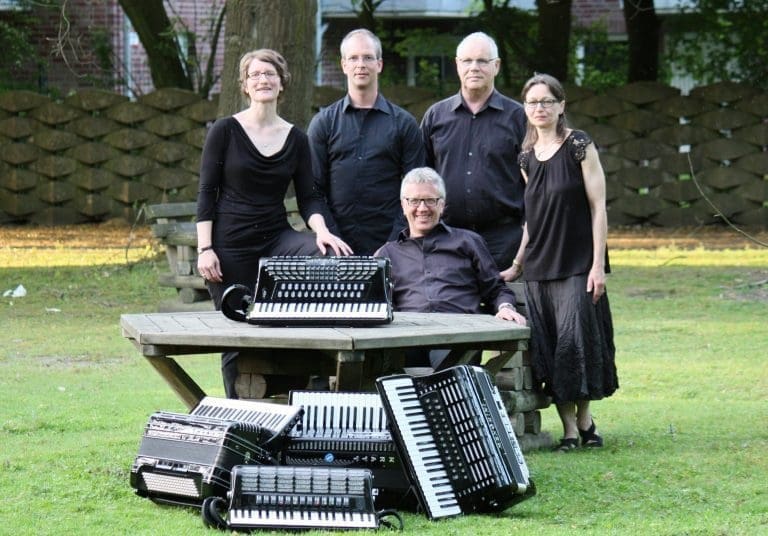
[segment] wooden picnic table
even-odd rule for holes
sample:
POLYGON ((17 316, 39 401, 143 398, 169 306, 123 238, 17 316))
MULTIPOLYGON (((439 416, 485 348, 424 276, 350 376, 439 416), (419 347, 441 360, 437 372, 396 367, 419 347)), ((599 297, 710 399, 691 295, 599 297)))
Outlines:
POLYGON ((336 377, 335 390, 340 391, 374 390, 374 380, 382 375, 400 372, 404 353, 407 348, 420 347, 446 348, 451 350, 446 363, 455 364, 467 363, 481 350, 497 350, 497 354, 484 365, 491 375, 495 375, 516 352, 528 348, 529 328, 481 314, 410 313, 396 311, 393 323, 366 327, 327 326, 323 327, 276 327, 255 325, 234 321, 215 311, 200 312, 126 314, 121 316, 122 335, 133 343, 191 410, 206 394, 174 357, 195 354, 219 354, 224 351, 239 351, 257 364, 265 374, 316 374, 336 377))

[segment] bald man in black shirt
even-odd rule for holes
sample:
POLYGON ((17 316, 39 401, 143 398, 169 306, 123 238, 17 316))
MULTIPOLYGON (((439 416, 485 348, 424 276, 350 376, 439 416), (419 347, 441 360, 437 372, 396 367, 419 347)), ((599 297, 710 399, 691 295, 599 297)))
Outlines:
POLYGON ((497 45, 489 35, 480 32, 468 35, 457 47, 456 67, 461 83, 460 92, 431 106, 426 113, 420 126, 426 151, 426 165, 435 169, 444 179, 449 201, 442 216, 449 225, 473 230, 483 237, 499 269, 504 270, 510 267, 520 243, 524 218, 524 185, 517 160, 526 130, 527 119, 522 105, 498 92, 493 84, 500 67, 497 45))

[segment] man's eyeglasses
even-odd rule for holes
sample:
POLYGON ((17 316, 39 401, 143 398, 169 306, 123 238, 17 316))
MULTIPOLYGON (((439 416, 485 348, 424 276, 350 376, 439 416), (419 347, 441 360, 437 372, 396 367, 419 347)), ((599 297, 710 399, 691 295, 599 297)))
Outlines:
POLYGON ((279 74, 273 71, 267 71, 263 72, 255 71, 257 72, 248 73, 247 77, 252 80, 259 80, 263 76, 268 80, 274 80, 279 74))
POLYGON ((352 64, 363 63, 367 64, 371 64, 379 60, 375 56, 371 55, 358 56, 356 55, 345 58, 345 62, 352 64))
POLYGON ((404 198, 410 207, 414 208, 419 207, 422 202, 424 203, 426 207, 432 208, 436 207, 443 198, 404 198))
POLYGON ((554 99, 543 99, 539 101, 526 101, 525 106, 531 109, 535 109, 539 105, 546 109, 550 108, 556 103, 561 101, 554 99))
POLYGON ((470 68, 474 62, 478 67, 483 68, 487 67, 498 58, 483 59, 485 58, 472 59, 468 58, 458 58, 459 63, 466 68, 470 68))

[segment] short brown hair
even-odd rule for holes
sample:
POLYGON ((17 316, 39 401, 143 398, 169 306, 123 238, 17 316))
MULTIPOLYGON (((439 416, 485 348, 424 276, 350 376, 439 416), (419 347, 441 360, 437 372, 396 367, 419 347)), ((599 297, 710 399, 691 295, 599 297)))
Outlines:
POLYGON ((253 60, 258 60, 273 65, 280 78, 283 89, 287 89, 291 79, 291 75, 288 69, 288 65, 285 59, 281 54, 274 50, 265 48, 251 51, 244 54, 241 58, 239 64, 239 80, 243 93, 247 95, 245 90, 248 71, 250 64, 253 60))

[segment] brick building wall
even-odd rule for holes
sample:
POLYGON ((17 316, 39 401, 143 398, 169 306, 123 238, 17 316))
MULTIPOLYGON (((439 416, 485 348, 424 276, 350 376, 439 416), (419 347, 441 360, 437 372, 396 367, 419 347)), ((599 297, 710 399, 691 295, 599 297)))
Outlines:
MULTIPOLYGON (((36 4, 28 11, 0 13, 0 19, 17 24, 24 18, 32 22, 27 25, 31 42, 36 44, 41 66, 27 65, 14 74, 28 86, 43 92, 53 90, 63 96, 79 88, 94 87, 119 91, 132 97, 146 94, 154 90, 145 52, 135 33, 130 30, 130 26, 117 0, 69 0, 63 8, 36 4)), ((177 18, 198 36, 196 44, 198 56, 204 63, 211 52, 210 33, 211 20, 225 0, 204 1, 200 0, 166 0, 166 9, 172 22, 177 18)), ((223 32, 221 33, 216 54, 216 72, 220 71, 223 61, 223 32)), ((214 92, 219 90, 218 84, 214 92)))
POLYGON ((79 87, 104 86, 110 83, 113 78, 109 70, 105 70, 105 57, 95 52, 113 46, 115 28, 119 29, 123 14, 116 0, 70 0, 64 8, 32 2, 30 9, 0 11, 0 19, 13 26, 25 28, 37 52, 37 64, 30 62, 12 71, 13 82, 44 92, 52 89, 63 96, 79 87))
MULTIPOLYGON (((45 60, 42 69, 28 68, 19 74, 43 92, 52 88, 64 95, 78 88, 97 87, 119 91, 130 96, 139 96, 151 92, 153 88, 145 52, 135 33, 130 30, 125 16, 117 0, 68 0, 63 14, 59 9, 37 5, 33 9, 33 16, 39 21, 31 30, 33 42, 38 43, 40 56, 45 60), (100 44, 111 52, 98 57, 92 51, 100 44), (111 68, 104 65, 104 59, 111 61, 111 68)), ((198 35, 198 55, 204 63, 209 56, 211 48, 210 37, 211 20, 225 0, 165 0, 166 8, 172 20, 177 18, 198 35)), ((574 25, 587 26, 600 21, 605 22, 610 34, 621 35, 625 32, 620 0, 573 0, 572 10, 574 25)), ((332 22, 324 35, 320 60, 322 67, 322 84, 343 87, 344 79, 338 64, 338 45, 345 32, 356 26, 353 19, 339 19, 332 22)), ((223 62, 224 42, 222 30, 216 51, 215 72, 220 72, 223 62)), ((217 93, 220 88, 218 83, 212 93, 217 93)))
POLYGON ((574 26, 585 27, 589 27, 596 23, 605 24, 607 31, 609 35, 623 35, 627 32, 623 16, 622 5, 619 0, 573 0, 571 12, 574 26))

